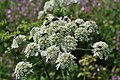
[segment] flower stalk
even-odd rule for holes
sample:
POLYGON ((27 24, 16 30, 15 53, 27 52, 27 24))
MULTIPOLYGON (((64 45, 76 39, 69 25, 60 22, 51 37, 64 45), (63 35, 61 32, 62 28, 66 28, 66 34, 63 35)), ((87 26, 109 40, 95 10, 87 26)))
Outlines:
POLYGON ((67 74, 69 78, 69 80, 72 80, 72 76, 68 68, 67 70, 67 74))
POLYGON ((80 48, 76 48, 76 50, 82 50, 87 51, 91 51, 93 49, 88 49, 80 48))
POLYGON ((48 79, 49 80, 51 80, 48 72, 44 61, 40 53, 39 52, 39 56, 41 60, 44 67, 45 72, 48 79))
POLYGON ((64 70, 62 69, 61 68, 61 72, 63 80, 65 80, 64 70))

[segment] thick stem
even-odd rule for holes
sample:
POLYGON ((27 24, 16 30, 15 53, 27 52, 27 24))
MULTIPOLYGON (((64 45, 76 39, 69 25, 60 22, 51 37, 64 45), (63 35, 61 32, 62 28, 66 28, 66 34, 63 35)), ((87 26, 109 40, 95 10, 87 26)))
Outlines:
POLYGON ((48 79, 49 80, 51 80, 48 72, 44 61, 40 53, 39 54, 40 57, 45 70, 46 75, 48 79))

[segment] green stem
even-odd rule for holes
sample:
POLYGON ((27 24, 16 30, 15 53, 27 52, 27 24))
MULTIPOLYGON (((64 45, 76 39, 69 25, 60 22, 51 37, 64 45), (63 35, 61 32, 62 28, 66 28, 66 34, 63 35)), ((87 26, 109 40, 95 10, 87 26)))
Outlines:
POLYGON ((84 68, 84 74, 83 78, 85 79, 82 80, 86 80, 86 65, 84 68))
POLYGON ((40 59, 40 61, 32 65, 32 67, 33 67, 40 63, 41 61, 40 59))
POLYGON ((46 75, 48 79, 49 80, 51 80, 48 72, 44 61, 40 53, 39 54, 40 57, 45 70, 46 75))
POLYGON ((82 80, 86 80, 86 75, 84 75, 84 79, 82 80))
POLYGON ((69 80, 72 80, 72 77, 70 72, 68 68, 67 70, 67 73, 69 77, 69 80))
POLYGON ((69 76, 67 74, 67 80, 69 80, 69 76))
POLYGON ((62 74, 63 80, 65 80, 65 77, 64 72, 61 68, 61 72, 62 74))
POLYGON ((93 49, 88 49, 80 48, 76 48, 76 50, 80 50, 91 51, 93 49))

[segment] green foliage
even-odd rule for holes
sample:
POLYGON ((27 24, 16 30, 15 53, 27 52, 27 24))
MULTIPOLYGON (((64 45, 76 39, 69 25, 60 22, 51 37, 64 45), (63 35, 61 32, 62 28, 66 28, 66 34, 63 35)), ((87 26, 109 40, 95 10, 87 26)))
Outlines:
POLYGON ((94 63, 97 61, 96 58, 89 55, 86 55, 82 57, 83 58, 79 60, 79 64, 81 64, 80 72, 79 72, 77 76, 78 78, 85 77, 88 79, 97 79, 92 72, 96 72, 96 68, 94 63))
POLYGON ((5 17, 6 12, 5 11, 8 4, 7 0, 2 0, 4 1, 0 0, 0 22, 5 19, 6 15, 5 17))
POLYGON ((60 8, 56 8, 53 13, 54 15, 59 16, 63 16, 63 10, 60 8))

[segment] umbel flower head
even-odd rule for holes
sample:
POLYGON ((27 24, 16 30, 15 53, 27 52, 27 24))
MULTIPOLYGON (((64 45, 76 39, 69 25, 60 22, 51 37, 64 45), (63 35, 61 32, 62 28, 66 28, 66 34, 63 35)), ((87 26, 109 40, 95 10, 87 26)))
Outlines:
MULTIPOLYGON (((44 58, 46 58, 46 62, 49 61, 56 62, 57 66, 56 64, 57 69, 60 68, 64 69, 68 67, 68 66, 70 67, 74 64, 74 60, 75 58, 71 53, 72 51, 79 48, 78 43, 83 43, 81 42, 88 41, 89 39, 90 33, 89 31, 95 32, 97 29, 96 23, 92 21, 88 22, 90 21, 85 22, 81 19, 72 20, 68 17, 66 16, 62 17, 58 17, 54 16, 51 14, 49 14, 44 21, 40 28, 37 28, 33 27, 30 32, 30 38, 34 39, 33 40, 33 42, 30 42, 27 46, 25 50, 26 56, 28 57, 33 56, 37 56, 39 54, 44 58), (89 25, 89 29, 88 27, 89 25)), ((103 59, 104 55, 106 60, 108 57, 109 50, 108 49, 108 45, 103 42, 98 43, 100 44, 96 43, 93 46, 94 49, 92 50, 94 54, 94 56, 97 56, 101 58, 99 59, 103 59), (100 45, 101 47, 98 46, 100 45)))
POLYGON ((94 56, 98 56, 101 60, 102 59, 105 57, 105 61, 108 57, 108 53, 109 55, 110 50, 108 46, 105 42, 99 41, 101 42, 98 42, 94 43, 92 47, 93 47, 93 50, 92 50, 94 54, 94 56))
POLYGON ((44 11, 40 11, 38 14, 38 19, 39 19, 46 13, 44 11))
POLYGON ((33 27, 30 32, 30 38, 29 36, 30 39, 34 36, 35 32, 39 31, 40 29, 41 28, 33 27))
POLYGON ((83 19, 79 19, 79 18, 75 20, 76 24, 80 26, 81 25, 85 22, 84 21, 83 19))
POLYGON ((49 41, 51 45, 60 45, 60 44, 62 41, 62 35, 59 33, 53 33, 53 34, 49 36, 49 41))
MULTIPOLYGON (((59 57, 57 56, 59 52, 63 53, 70 52, 73 50, 75 50, 77 46, 77 43, 85 41, 88 41, 89 39, 89 34, 87 29, 84 28, 88 25, 83 24, 86 23, 81 19, 72 20, 68 17, 67 16, 61 17, 56 17, 51 14, 48 14, 45 20, 41 26, 40 28, 35 28, 31 29, 30 33, 30 37, 33 38, 33 42, 39 45, 40 47, 40 51, 41 55, 45 57, 47 62, 48 61, 49 61, 57 59, 56 57, 59 57), (84 27, 81 26, 84 25, 84 27)), ((28 54, 30 55, 29 52, 28 54)))
POLYGON ((11 48, 18 48, 19 47, 18 44, 20 44, 27 39, 24 39, 27 37, 24 35, 19 35, 15 38, 14 38, 12 43, 11 48))
POLYGON ((16 78, 16 79, 25 80, 29 80, 27 78, 29 73, 33 71, 32 70, 31 67, 32 69, 32 64, 28 63, 30 62, 25 62, 21 61, 23 62, 19 62, 16 66, 14 74, 15 74, 16 78))
POLYGON ((87 30, 89 34, 97 32, 98 28, 98 27, 95 21, 86 21, 83 25, 86 30, 87 30))
POLYGON ((56 66, 57 70, 60 68, 64 69, 69 67, 69 68, 74 64, 74 60, 73 59, 77 58, 75 57, 71 54, 70 55, 70 51, 69 53, 63 53, 59 56, 58 57, 56 61, 57 65, 56 66))
POLYGON ((87 30, 86 29, 81 27, 82 28, 77 28, 75 32, 75 38, 79 41, 83 42, 84 41, 88 41, 89 40, 88 35, 89 35, 87 30))
POLYGON ((38 44, 34 43, 31 43, 27 45, 27 48, 26 46, 24 53, 25 51, 26 55, 27 58, 31 56, 38 56, 38 55, 40 51, 40 46, 38 44))
POLYGON ((69 35, 65 36, 63 44, 64 47, 66 47, 66 51, 70 51, 76 49, 77 44, 76 41, 76 39, 72 36, 69 35))
POLYGON ((56 6, 55 0, 49 0, 48 2, 47 0, 44 6, 44 10, 43 10, 45 13, 53 11, 53 10, 56 6))
POLYGON ((56 60, 56 59, 61 52, 60 51, 59 47, 55 46, 57 45, 53 45, 49 47, 48 46, 46 53, 46 61, 48 61, 48 59, 56 60))
MULTIPOLYGON (((45 2, 43 9, 43 11, 40 11, 38 14, 38 18, 39 20, 41 16, 42 17, 45 13, 46 14, 53 12, 53 10, 58 9, 56 8, 61 8, 63 11, 66 10, 66 5, 68 5, 68 0, 49 0, 45 2)), ((69 3, 70 4, 74 3, 78 3, 80 1, 78 0, 70 0, 69 3)))

